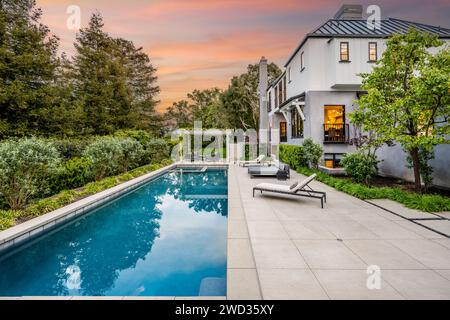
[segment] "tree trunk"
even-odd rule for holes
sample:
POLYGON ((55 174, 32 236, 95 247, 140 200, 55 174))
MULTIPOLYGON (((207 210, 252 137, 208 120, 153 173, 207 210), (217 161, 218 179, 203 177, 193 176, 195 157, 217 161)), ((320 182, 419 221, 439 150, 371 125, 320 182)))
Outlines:
POLYGON ((421 191, 421 184, 420 167, 419 154, 419 150, 418 148, 414 148, 410 151, 410 155, 412 160, 414 174, 415 186, 416 191, 419 192, 421 191))

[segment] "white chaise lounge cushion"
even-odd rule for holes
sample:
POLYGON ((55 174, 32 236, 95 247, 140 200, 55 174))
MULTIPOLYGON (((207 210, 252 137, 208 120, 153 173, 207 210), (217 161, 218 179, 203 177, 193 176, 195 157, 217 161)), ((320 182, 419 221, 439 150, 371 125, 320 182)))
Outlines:
POLYGON ((276 184, 268 183, 262 183, 257 185, 256 188, 274 192, 293 193, 293 194, 304 188, 304 187, 310 183, 315 179, 317 175, 313 173, 313 175, 302 181, 298 183, 298 184, 295 188, 291 189, 291 186, 287 185, 276 184))
POLYGON ((261 162, 263 159, 264 161, 265 156, 264 155, 260 155, 259 157, 254 160, 247 161, 243 160, 239 161, 240 164, 257 164, 261 162))

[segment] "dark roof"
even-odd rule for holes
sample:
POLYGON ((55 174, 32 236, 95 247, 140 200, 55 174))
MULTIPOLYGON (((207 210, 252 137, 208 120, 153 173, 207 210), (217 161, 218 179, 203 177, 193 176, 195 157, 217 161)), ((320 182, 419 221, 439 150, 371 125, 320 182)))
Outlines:
POLYGON ((343 20, 331 19, 326 22, 317 28, 312 32, 307 34, 295 51, 290 57, 285 66, 290 62, 304 44, 308 38, 321 37, 342 37, 355 38, 359 37, 378 38, 383 38, 391 36, 394 34, 400 34, 405 33, 412 27, 424 32, 435 34, 442 38, 450 38, 450 29, 437 26, 433 26, 420 23, 391 18, 381 20, 380 29, 371 30, 367 26, 367 20, 343 20))

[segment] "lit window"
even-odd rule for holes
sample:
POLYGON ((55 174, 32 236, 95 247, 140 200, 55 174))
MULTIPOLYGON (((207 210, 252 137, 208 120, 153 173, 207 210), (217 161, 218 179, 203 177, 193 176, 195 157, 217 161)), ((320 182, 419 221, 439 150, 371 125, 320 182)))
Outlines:
POLYGON ((347 42, 341 42, 340 45, 340 61, 349 61, 349 43, 347 42))
POLYGON ((369 61, 372 62, 377 61, 378 57, 377 56, 377 43, 375 42, 369 42, 369 61))

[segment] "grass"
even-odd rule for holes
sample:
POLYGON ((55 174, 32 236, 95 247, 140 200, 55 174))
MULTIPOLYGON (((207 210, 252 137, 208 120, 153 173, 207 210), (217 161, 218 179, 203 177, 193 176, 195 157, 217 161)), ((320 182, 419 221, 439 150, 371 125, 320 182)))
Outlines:
POLYGON ((317 173, 317 180, 328 185, 338 190, 360 199, 364 200, 377 199, 389 199, 398 202, 411 209, 415 209, 426 212, 437 212, 450 211, 450 198, 439 195, 421 194, 414 192, 407 191, 394 187, 374 187, 354 182, 348 179, 344 179, 337 177, 331 176, 318 170, 315 170, 304 167, 297 167, 297 172, 307 176, 317 173))
POLYGON ((117 176, 109 177, 102 180, 90 183, 79 189, 73 190, 66 190, 52 197, 36 201, 36 202, 28 206, 26 209, 17 211, 9 210, 0 210, 0 231, 10 228, 29 219, 43 215, 68 205, 82 199, 113 187, 148 173, 164 167, 172 163, 171 160, 164 160, 160 163, 147 165, 117 176))

